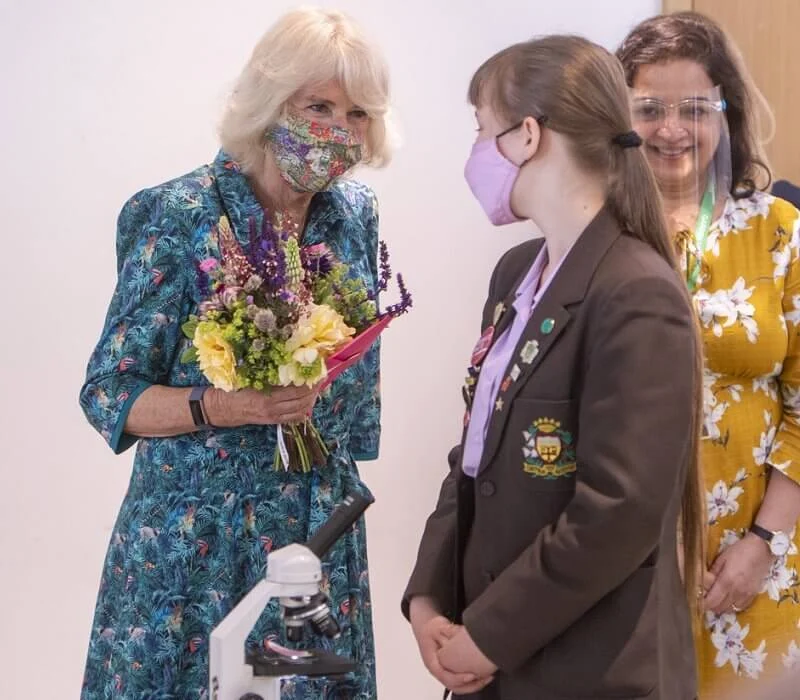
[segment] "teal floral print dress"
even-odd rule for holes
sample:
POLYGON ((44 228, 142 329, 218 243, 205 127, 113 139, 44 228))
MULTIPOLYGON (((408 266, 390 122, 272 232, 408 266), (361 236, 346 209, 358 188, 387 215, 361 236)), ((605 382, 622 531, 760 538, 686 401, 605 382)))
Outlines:
MULTIPOLYGON (((88 419, 116 453, 136 446, 131 480, 112 533, 100 583, 81 696, 83 700, 193 700, 208 697, 208 648, 210 631, 265 574, 268 552, 292 543, 305 541, 348 493, 365 490, 354 461, 377 458, 380 428, 378 345, 334 382, 314 407, 314 420, 332 450, 326 467, 306 473, 274 472, 275 426, 252 426, 196 432, 167 438, 138 439, 123 432, 127 414, 139 394, 151 385, 186 387, 207 383, 195 364, 182 364, 179 359, 188 344, 179 327, 207 295, 208 279, 198 266, 202 259, 220 256, 216 224, 225 214, 245 252, 252 244, 250 229, 260 231, 263 212, 238 165, 221 151, 213 163, 168 183, 140 192, 126 203, 119 218, 117 238, 118 280, 99 341, 90 359, 79 401, 88 419)), ((289 678, 283 682, 282 699, 365 699, 376 698, 373 636, 363 519, 335 544, 323 563, 324 585, 343 633, 337 641, 322 640, 307 631, 305 643, 356 659, 359 671, 340 679, 289 678)), ((324 243, 372 287, 377 289, 377 213, 374 195, 367 187, 344 179, 312 198, 303 244, 324 243)), ((247 642, 256 647, 275 634, 285 644, 278 603, 271 602, 247 642)))

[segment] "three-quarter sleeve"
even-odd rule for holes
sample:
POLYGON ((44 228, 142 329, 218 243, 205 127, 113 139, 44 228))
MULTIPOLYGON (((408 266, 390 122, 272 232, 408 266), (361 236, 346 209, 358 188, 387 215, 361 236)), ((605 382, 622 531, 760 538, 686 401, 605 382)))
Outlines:
POLYGON ((117 229, 117 282, 100 338, 88 363, 85 382, 80 393, 80 404, 89 421, 118 455, 136 442, 137 438, 123 432, 127 416, 137 397, 152 384, 165 384, 180 343, 182 318, 187 300, 187 279, 192 270, 189 258, 187 240, 157 194, 145 190, 128 201, 120 213, 117 229))
POLYGON ((768 463, 796 482, 800 483, 800 212, 788 203, 780 202, 779 205, 786 210, 786 214, 780 216, 782 233, 789 252, 789 263, 786 271, 782 301, 782 307, 787 333, 787 349, 779 379, 780 390, 783 406, 783 413, 781 422, 776 433, 768 459, 768 463))

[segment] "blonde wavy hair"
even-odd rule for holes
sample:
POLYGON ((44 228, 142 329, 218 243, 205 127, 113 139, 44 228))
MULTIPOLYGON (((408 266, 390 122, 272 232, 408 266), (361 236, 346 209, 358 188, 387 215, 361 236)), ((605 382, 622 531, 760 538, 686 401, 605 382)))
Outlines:
POLYGON ((354 22, 341 12, 314 8, 305 8, 289 12, 279 19, 259 41, 235 85, 218 128, 222 148, 239 163, 244 172, 252 172, 263 166, 265 134, 284 112, 287 103, 301 88, 337 80, 351 100, 367 113, 369 120, 363 151, 365 164, 380 168, 390 160, 393 141, 391 134, 389 110, 389 77, 388 68, 380 52, 366 38, 354 22))

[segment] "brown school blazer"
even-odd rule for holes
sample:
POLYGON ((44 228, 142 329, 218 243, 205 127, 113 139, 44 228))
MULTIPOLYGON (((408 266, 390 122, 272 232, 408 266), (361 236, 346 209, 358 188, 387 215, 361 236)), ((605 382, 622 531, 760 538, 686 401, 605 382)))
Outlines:
MULTIPOLYGON (((679 277, 649 246, 623 233, 609 211, 602 210, 579 238, 535 310, 511 359, 487 433, 479 475, 473 480, 461 472, 461 446, 453 449, 436 508, 428 519, 402 606, 405 616, 414 595, 433 596, 443 613, 464 624, 480 649, 499 667, 495 682, 474 697, 483 700, 585 700, 597 698, 646 698, 650 700, 692 700, 696 695, 695 663, 690 621, 677 565, 676 532, 681 496, 688 468, 693 392, 694 339, 692 311, 681 290, 679 277)), ((515 291, 543 244, 535 239, 506 252, 493 273, 481 330, 495 324, 495 339, 512 321, 515 291)))

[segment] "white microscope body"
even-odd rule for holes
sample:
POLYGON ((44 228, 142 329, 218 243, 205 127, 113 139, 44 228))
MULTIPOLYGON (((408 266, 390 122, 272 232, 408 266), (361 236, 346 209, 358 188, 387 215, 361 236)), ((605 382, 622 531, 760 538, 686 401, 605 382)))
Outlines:
MULTIPOLYGON (((323 673, 313 668, 319 654, 314 651, 292 650, 273 644, 275 671, 267 675, 257 675, 245 656, 245 641, 271 598, 280 598, 289 632, 291 626, 301 634, 304 621, 321 622, 323 626, 331 625, 336 629, 328 630, 328 636, 338 636, 338 628, 329 616, 326 598, 320 595, 322 576, 320 558, 328 549, 357 519, 373 500, 357 494, 346 498, 306 545, 292 544, 268 554, 266 576, 233 609, 211 633, 209 651, 210 700, 280 700, 281 678, 293 675, 325 675, 343 672, 338 670, 323 673), (292 623, 287 619, 293 616, 297 618, 292 623)), ((347 661, 328 654, 333 660, 347 661)))

